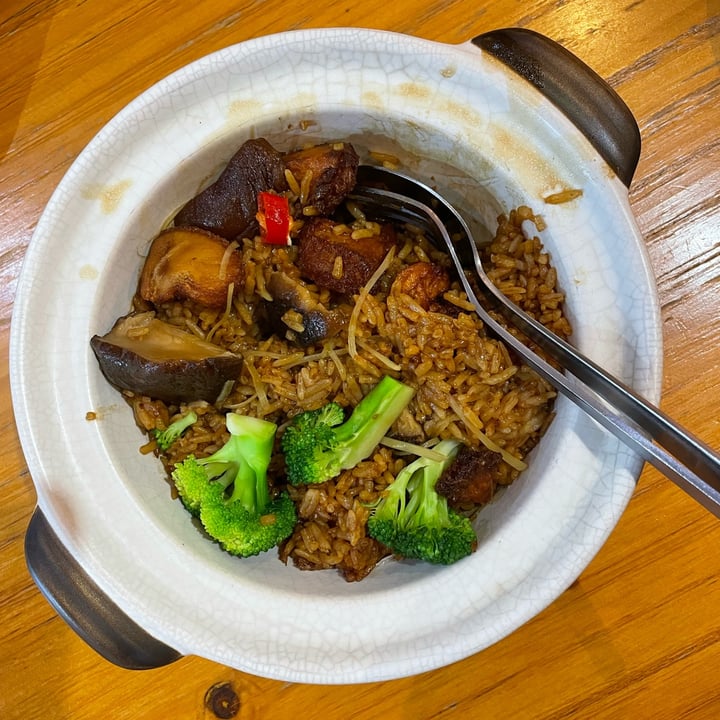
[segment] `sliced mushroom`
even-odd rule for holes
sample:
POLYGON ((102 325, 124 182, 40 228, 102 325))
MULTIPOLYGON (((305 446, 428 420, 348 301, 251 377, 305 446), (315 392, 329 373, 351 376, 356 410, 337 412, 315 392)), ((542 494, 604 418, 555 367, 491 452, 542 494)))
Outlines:
POLYGON ((254 237, 258 229, 256 218, 257 208, 257 196, 260 191, 274 190, 280 192, 286 190, 285 165, 281 154, 263 138, 246 141, 231 159, 215 182, 190 200, 175 216, 175 225, 192 226, 205 229, 230 240, 242 237, 254 237))
POLYGON ((316 300, 305 285, 299 280, 289 277, 286 273, 279 271, 272 274, 268 279, 267 288, 273 298, 273 302, 268 302, 265 307, 272 330, 304 347, 320 342, 327 338, 336 336, 347 322, 347 315, 340 309, 329 310, 321 303, 316 300))
POLYGON ((189 402, 197 400, 215 402, 228 382, 233 382, 239 376, 243 363, 242 358, 179 328, 156 318, 152 311, 121 317, 106 335, 92 337, 90 343, 103 373, 110 383, 119 388, 172 403, 189 402))
POLYGON ((353 146, 347 143, 334 143, 316 146, 284 155, 284 162, 304 192, 304 197, 301 198, 303 206, 312 206, 319 215, 327 215, 333 212, 355 185, 359 158, 353 146))
POLYGON ((161 232, 152 243, 140 276, 139 294, 145 301, 158 304, 174 300, 192 300, 206 307, 218 309, 226 306, 229 287, 232 283, 237 290, 243 283, 243 267, 241 257, 226 239, 197 228, 175 227, 161 232))
POLYGON ((298 239, 298 256, 297 263, 303 275, 318 285, 329 289, 344 295, 349 295, 358 292, 368 281, 395 242, 395 232, 391 225, 382 225, 378 234, 366 237, 354 238, 351 230, 346 226, 337 224, 326 218, 315 217, 306 222, 300 232, 298 239))

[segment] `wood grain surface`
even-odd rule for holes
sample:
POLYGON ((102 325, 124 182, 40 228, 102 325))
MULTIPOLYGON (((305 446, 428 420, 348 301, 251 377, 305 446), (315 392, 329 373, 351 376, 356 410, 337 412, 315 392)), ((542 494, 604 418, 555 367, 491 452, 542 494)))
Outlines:
POLYGON ((720 522, 651 468, 644 469, 635 495, 613 535, 575 584, 539 616, 490 649, 449 667, 407 679, 348 687, 290 684, 253 677, 192 656, 158 670, 134 672, 113 667, 88 648, 51 609, 28 576, 22 541, 36 498, 15 430, 7 369, 9 328, 16 283, 25 250, 47 200, 74 158, 109 119, 139 93, 170 72, 211 51, 263 34, 304 27, 360 26, 394 30, 449 43, 460 43, 483 31, 510 26, 530 27, 564 44, 610 82, 630 106, 640 125, 644 148, 629 198, 653 262, 663 314, 665 350, 663 409, 711 444, 720 448, 719 372, 720 178, 720 0, 379 0, 291 3, 274 0, 3 0, 0 10, 0 430, 3 457, 0 481, 0 714, 1 720, 135 720, 215 718, 204 699, 210 686, 229 682, 238 698, 237 718, 407 719, 522 718, 553 720, 567 718, 671 720, 720 717, 720 522))

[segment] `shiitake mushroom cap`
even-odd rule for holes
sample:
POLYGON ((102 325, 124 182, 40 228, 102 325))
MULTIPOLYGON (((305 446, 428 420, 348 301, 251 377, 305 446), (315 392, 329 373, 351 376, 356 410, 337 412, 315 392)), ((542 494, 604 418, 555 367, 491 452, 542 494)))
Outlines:
POLYGON ((218 309, 226 306, 230 285, 235 292, 243 285, 243 267, 241 256, 227 240, 204 230, 192 227, 170 227, 159 233, 153 241, 143 266, 139 281, 139 293, 143 300, 156 305, 175 300, 190 300, 209 308, 218 309))
POLYGON ((222 393, 227 383, 236 380, 244 363, 241 357, 170 324, 156 318, 154 312, 132 313, 120 318, 106 335, 94 335, 90 342, 103 374, 110 383, 118 388, 172 403, 190 402, 200 400, 214 403, 222 393))

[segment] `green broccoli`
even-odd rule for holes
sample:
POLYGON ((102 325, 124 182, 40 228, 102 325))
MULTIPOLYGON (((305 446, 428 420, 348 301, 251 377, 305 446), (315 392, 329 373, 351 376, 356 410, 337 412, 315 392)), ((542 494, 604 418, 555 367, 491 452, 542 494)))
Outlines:
POLYGON ((306 411, 295 416, 283 434, 281 445, 285 458, 287 478, 291 484, 320 483, 339 475, 342 470, 351 468, 369 456, 413 397, 414 389, 386 375, 359 403, 344 423, 344 410, 335 403, 330 403, 316 410, 306 411))
POLYGON ((435 564, 450 564, 472 553, 477 545, 477 537, 469 519, 449 508, 446 499, 435 491, 435 484, 447 467, 453 462, 460 445, 457 440, 443 440, 434 449, 447 457, 443 462, 421 457, 403 468, 375 506, 368 520, 368 534, 389 548, 398 556, 423 560, 435 564))
POLYGON ((153 432, 157 445, 163 451, 167 450, 180 436, 185 430, 197 421, 198 417, 194 411, 190 410, 187 414, 171 423, 167 428, 161 430, 156 428, 153 432))
POLYGON ((186 509, 195 517, 199 518, 202 500, 209 489, 211 479, 207 470, 193 455, 189 455, 181 462, 176 464, 171 474, 179 497, 186 509))
POLYGON ((192 455, 175 465, 172 475, 181 500, 190 513, 197 516, 208 534, 231 554, 246 557, 259 554, 277 545, 292 533, 297 520, 295 505, 286 492, 272 498, 266 475, 272 454, 277 426, 272 422, 228 412, 225 422, 231 436, 223 447, 207 457, 197 459, 192 455))

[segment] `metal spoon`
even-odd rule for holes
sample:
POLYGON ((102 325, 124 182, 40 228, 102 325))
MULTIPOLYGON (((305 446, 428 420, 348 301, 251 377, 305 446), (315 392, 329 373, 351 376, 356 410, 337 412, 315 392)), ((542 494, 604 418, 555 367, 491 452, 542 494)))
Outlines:
POLYGON ((369 217, 380 218, 417 225, 429 234, 429 238, 444 244, 455 265, 464 290, 480 318, 497 336, 516 351, 532 368, 597 421, 714 514, 720 518, 720 455, 630 388, 525 313, 498 290, 485 273, 476 243, 462 216, 436 191, 413 178, 379 167, 364 165, 358 169, 358 183, 348 198, 362 208, 369 217), (480 302, 468 280, 464 262, 471 262, 493 305, 512 324, 540 347, 568 372, 561 373, 510 333, 492 317, 480 302))

